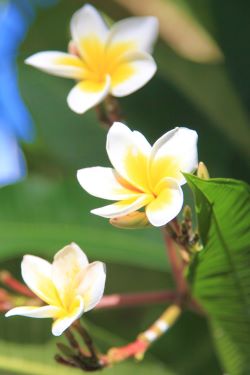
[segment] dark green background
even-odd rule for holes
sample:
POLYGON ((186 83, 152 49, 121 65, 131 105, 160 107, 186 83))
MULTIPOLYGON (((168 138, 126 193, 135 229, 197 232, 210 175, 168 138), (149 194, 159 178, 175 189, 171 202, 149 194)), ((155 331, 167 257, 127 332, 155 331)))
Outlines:
MULTIPOLYGON (((111 227, 106 220, 89 214, 89 210, 105 203, 87 195, 78 185, 75 175, 78 168, 99 165, 110 166, 105 151, 106 133, 98 124, 94 111, 90 111, 82 116, 72 113, 66 104, 66 96, 73 84, 70 80, 50 76, 24 65, 23 59, 40 50, 65 50, 69 39, 68 24, 72 14, 84 3, 78 0, 63 0, 54 8, 41 11, 22 46, 18 62, 21 92, 32 114, 38 135, 34 144, 23 145, 29 170, 27 179, 21 183, 0 189, 0 246, 1 268, 12 270, 20 277, 20 259, 24 253, 35 253, 52 259, 54 253, 67 243, 75 241, 85 250, 91 259, 104 260, 107 264, 108 275, 106 293, 172 288, 172 281, 159 232, 156 228, 137 232, 127 232, 111 227)), ((186 60, 161 41, 157 43, 154 54, 159 67, 157 74, 143 89, 120 101, 127 124, 132 128, 142 131, 151 143, 172 127, 184 125, 196 130, 199 135, 199 158, 206 163, 212 177, 230 177, 249 180, 249 149, 250 57, 248 36, 250 32, 249 14, 250 6, 247 2, 182 0, 175 3, 188 7, 193 16, 212 34, 223 52, 226 61, 219 64, 199 64, 186 60)), ((214 375, 223 374, 214 351, 207 324, 204 319, 187 312, 166 336, 156 343, 142 364, 130 362, 105 372, 112 374, 127 374, 132 371, 139 374, 214 375)), ((19 318, 0 318, 0 374, 34 374, 34 370, 23 370, 27 363, 26 358, 41 365, 36 374, 51 375, 47 366, 52 366, 55 350, 54 339, 51 344, 50 321, 19 318), (17 369, 7 370, 8 366, 4 365, 4 356, 8 357, 9 363, 16 363, 17 369), (21 357, 24 361, 23 366, 18 364, 21 357)), ((163 310, 164 306, 108 311, 93 311, 87 315, 86 320, 102 349, 133 340, 138 332, 146 328, 163 310)), ((128 14, 114 2, 101 0, 91 2, 116 20, 128 14)), ((187 187, 185 191, 188 202, 191 197, 187 187)))

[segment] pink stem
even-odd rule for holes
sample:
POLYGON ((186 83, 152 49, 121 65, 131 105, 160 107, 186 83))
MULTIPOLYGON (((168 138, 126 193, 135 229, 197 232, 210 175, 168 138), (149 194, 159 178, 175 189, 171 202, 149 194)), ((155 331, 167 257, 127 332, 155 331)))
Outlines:
POLYGON ((114 348, 110 349, 107 355, 105 355, 101 358, 103 363, 105 366, 109 366, 111 364, 117 363, 131 357, 135 357, 143 354, 147 349, 149 345, 148 343, 139 339, 136 339, 135 341, 126 345, 122 347, 114 348))
POLYGON ((18 293, 23 295, 27 297, 36 298, 35 294, 28 288, 23 284, 14 278, 10 273, 6 271, 2 271, 0 274, 0 279, 2 283, 11 289, 18 293))
POLYGON ((188 291, 188 287, 184 276, 184 264, 177 249, 176 243, 175 242, 170 236, 167 231, 166 229, 164 232, 164 238, 167 250, 169 261, 171 265, 171 267, 176 284, 178 294, 181 296, 185 295, 188 291))
POLYGON ((156 291, 152 292, 148 292, 128 294, 118 294, 108 295, 104 296, 100 302, 96 307, 96 309, 121 308, 119 307, 132 307, 144 305, 149 304, 154 304, 166 302, 168 301, 171 302, 175 301, 177 297, 176 292, 172 291, 156 291))

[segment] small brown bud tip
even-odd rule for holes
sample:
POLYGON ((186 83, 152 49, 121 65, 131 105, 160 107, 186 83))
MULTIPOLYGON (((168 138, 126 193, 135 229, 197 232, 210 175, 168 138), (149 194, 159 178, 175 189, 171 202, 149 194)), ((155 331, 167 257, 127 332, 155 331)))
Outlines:
POLYGON ((135 355, 135 359, 138 361, 142 361, 144 359, 145 353, 146 352, 140 352, 141 353, 138 353, 135 355))
POLYGON ((188 254, 186 250, 181 250, 180 253, 183 260, 186 264, 189 264, 190 260, 190 255, 188 254))
POLYGON ((10 298, 9 295, 5 289, 1 288, 0 289, 0 301, 5 301, 9 299, 10 298))
POLYGON ((0 312, 4 312, 4 313, 16 306, 14 306, 8 301, 4 302, 0 302, 0 312))
POLYGON ((58 343, 56 344, 58 349, 59 349, 61 353, 67 357, 75 356, 73 355, 75 354, 73 350, 66 345, 62 343, 58 343))
POLYGON ((197 175, 199 178, 204 179, 206 180, 210 178, 208 170, 206 166, 203 162, 199 162, 198 168, 197 171, 197 175))
POLYGON ((64 333, 69 343, 72 348, 77 349, 79 348, 79 345, 77 341, 74 336, 69 329, 64 332, 66 333, 64 333))
POLYGON ((5 280, 9 278, 10 277, 10 273, 7 271, 3 271, 5 270, 1 271, 0 272, 0 281, 5 282, 5 280))
POLYGON ((190 207, 191 206, 186 205, 183 210, 183 216, 185 220, 191 220, 192 218, 192 211, 190 207))
POLYGON ((151 226, 151 225, 148 220, 146 215, 145 212, 136 211, 127 215, 120 217, 110 219, 110 224, 111 224, 116 227, 122 229, 134 229, 145 228, 151 226))
POLYGON ((61 356, 57 354, 56 354, 54 358, 57 363, 67 366, 73 367, 77 367, 73 362, 69 361, 61 356))
POLYGON ((68 51, 69 53, 78 57, 80 57, 77 47, 74 41, 72 40, 71 40, 68 45, 68 51))

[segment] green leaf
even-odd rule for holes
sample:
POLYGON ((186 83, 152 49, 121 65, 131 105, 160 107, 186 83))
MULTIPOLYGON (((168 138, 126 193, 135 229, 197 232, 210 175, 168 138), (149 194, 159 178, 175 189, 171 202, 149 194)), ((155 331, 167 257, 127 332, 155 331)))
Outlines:
MULTIPOLYGON (((52 339, 47 342, 42 344, 26 343, 10 343, 0 340, 0 374, 21 375, 53 375, 58 372, 61 375, 65 375, 82 374, 82 371, 65 367, 56 363, 53 358, 58 351, 56 344, 58 342, 65 342, 64 337, 61 337, 56 339, 52 339)), ((174 375, 174 372, 170 371, 165 364, 158 359, 151 355, 149 355, 146 360, 138 364, 134 361, 126 362, 103 371, 110 375, 120 374, 118 375, 124 375, 135 372, 139 375, 149 374, 164 375, 174 375)), ((104 353, 109 347, 122 345, 126 343, 123 339, 93 324, 88 324, 88 326, 96 344, 104 353)), ((32 336, 31 325, 27 324, 28 328, 26 334, 32 336)))
POLYGON ((194 15, 189 7, 188 3, 181 1, 163 0, 148 0, 147 3, 141 2, 122 0, 117 0, 115 1, 135 15, 143 16, 151 14, 158 18, 160 26, 160 37, 168 44, 180 55, 195 62, 204 63, 219 62, 223 60, 223 55, 215 41, 194 15))
POLYGON ((189 278, 193 294, 200 302, 209 315, 214 332, 215 341, 226 370, 231 375, 245 375, 250 373, 250 245, 249 229, 250 219, 250 201, 249 186, 243 182, 229 179, 217 179, 203 180, 191 175, 187 175, 187 180, 194 193, 196 201, 196 210, 204 248, 201 252, 196 255, 189 271, 189 278))
POLYGON ((90 258, 103 260, 107 262, 114 262, 128 264, 163 271, 168 271, 168 264, 160 234, 155 229, 148 229, 137 231, 120 230, 109 224, 108 220, 95 216, 90 213, 91 208, 97 207, 104 203, 87 195, 78 185, 76 181, 59 183, 60 182, 51 182, 43 178, 31 178, 20 184, 7 187, 1 190, 0 199, 0 236, 1 240, 0 247, 0 259, 5 260, 17 255, 21 256, 28 252, 50 256, 67 244, 73 241, 78 243, 86 251, 90 258))
POLYGON ((175 54, 170 49, 162 45, 155 53, 161 75, 181 91, 194 105, 197 108, 210 120, 212 125, 219 128, 225 135, 229 139, 237 146, 239 150, 247 156, 250 156, 249 139, 250 135, 249 124, 249 118, 247 112, 242 103, 231 81, 224 65, 201 65, 186 61, 175 54), (235 124, 237 124, 237 133, 235 130, 235 124))

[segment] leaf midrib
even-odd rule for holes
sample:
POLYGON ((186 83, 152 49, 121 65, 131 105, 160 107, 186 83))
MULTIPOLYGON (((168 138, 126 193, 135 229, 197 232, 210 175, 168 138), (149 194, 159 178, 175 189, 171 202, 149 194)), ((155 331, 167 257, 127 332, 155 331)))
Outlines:
POLYGON ((234 280, 235 286, 240 293, 240 298, 243 304, 246 308, 248 311, 248 305, 246 297, 238 273, 238 271, 233 261, 230 250, 227 243, 222 235, 222 232, 216 216, 215 211, 213 205, 212 206, 212 210, 213 214, 212 218, 214 222, 218 238, 219 239, 226 254, 228 261, 233 272, 232 272, 234 280))
MULTIPOLYGON (((217 231, 218 238, 220 241, 227 257, 229 263, 233 272, 233 276, 236 289, 238 290, 237 287, 239 287, 240 293, 240 297, 244 305, 247 309, 248 311, 248 305, 238 274, 237 270, 234 265, 234 263, 232 259, 230 250, 227 244, 222 235, 222 232, 219 224, 217 218, 213 202, 211 202, 208 196, 196 185, 195 186, 195 187, 204 197, 207 201, 211 208, 212 215, 212 219, 214 222, 216 231, 217 231)), ((232 182, 235 184, 235 180, 228 179, 228 182, 232 182)), ((214 181, 210 180, 211 184, 214 181)), ((211 222, 210 224, 209 231, 211 227, 211 222)), ((218 182, 222 182, 222 180, 220 181, 218 182)))

